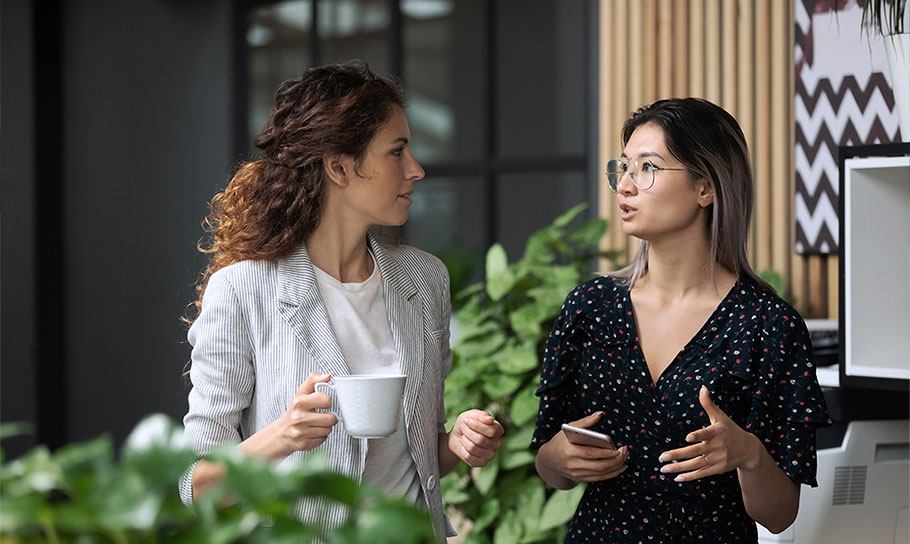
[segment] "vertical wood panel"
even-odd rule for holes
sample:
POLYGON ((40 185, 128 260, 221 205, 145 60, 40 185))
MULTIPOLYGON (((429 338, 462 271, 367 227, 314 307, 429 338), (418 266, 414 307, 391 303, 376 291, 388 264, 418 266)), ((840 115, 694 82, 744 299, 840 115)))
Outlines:
POLYGON ((705 0, 704 13, 705 13, 704 34, 705 91, 704 98, 716 104, 721 105, 721 7, 720 0, 705 0))
MULTIPOLYGON (((598 38, 600 65, 598 76, 599 93, 598 108, 599 129, 598 148, 598 164, 599 196, 598 200, 599 216, 607 220, 609 232, 601 241, 600 247, 604 250, 613 250, 612 240, 616 237, 611 234, 616 227, 616 216, 612 192, 605 186, 604 173, 606 169, 606 163, 611 157, 616 146, 616 124, 613 114, 613 93, 612 89, 615 71, 615 59, 617 49, 613 36, 616 22, 613 18, 615 0, 601 0, 599 8, 599 26, 600 30, 598 38)), ((599 265, 600 270, 609 270, 614 264, 602 260, 599 265)))
POLYGON ((819 255, 812 255, 807 257, 808 269, 808 294, 804 314, 808 317, 819 317, 825 315, 823 311, 823 307, 825 303, 827 294, 824 288, 817 280, 821 278, 823 273, 823 257, 819 255))
POLYGON ((658 69, 659 65, 658 58, 658 49, 661 38, 659 34, 659 21, 657 7, 657 0, 643 0, 642 33, 643 59, 643 94, 640 103, 645 104, 655 101, 658 97, 658 69))
POLYGON ((658 98, 668 98, 675 95, 674 89, 673 48, 675 37, 674 33, 673 8, 673 0, 660 0, 657 15, 659 22, 657 37, 659 43, 657 85, 658 98))
MULTIPOLYGON (((620 128, 628 113, 627 100, 628 76, 628 4, 629 0, 613 0, 615 17, 610 27, 615 31, 612 38, 614 64, 612 72, 617 76, 612 79, 613 123, 608 129, 615 135, 614 146, 609 153, 618 155, 621 151, 620 128)), ((614 220, 610 229, 611 234, 609 244, 611 250, 627 250, 626 236, 622 235, 615 196, 611 193, 610 208, 613 214, 614 220)))
MULTIPOLYGON (((793 199, 794 190, 792 186, 790 132, 792 125, 790 121, 790 105, 794 99, 789 93, 790 53, 787 49, 789 39, 772 39, 771 86, 772 107, 771 148, 771 178, 770 183, 772 190, 771 204, 772 216, 763 228, 770 231, 772 243, 771 267, 785 278, 789 277, 789 257, 791 250, 789 226, 791 216, 790 203, 793 199)), ((772 0, 772 23, 771 34, 776 37, 784 37, 792 26, 789 22, 788 0, 772 0)))
POLYGON ((736 1, 727 1, 721 3, 722 23, 721 29, 723 45, 721 49, 722 82, 721 103, 725 109, 735 117, 739 117, 739 110, 737 100, 737 84, 738 80, 737 67, 737 58, 738 54, 737 45, 738 30, 737 23, 737 15, 738 7, 736 1))
POLYGON ((807 299, 807 292, 805 288, 805 282, 807 277, 806 266, 806 261, 799 256, 793 260, 793 265, 791 271, 791 276, 788 287, 791 295, 795 301, 797 307, 802 307, 807 299))
POLYGON ((770 35, 769 6, 765 1, 756 4, 755 17, 755 78, 754 82, 755 94, 755 137, 753 161, 756 180, 755 230, 756 242, 756 259, 754 264, 758 270, 763 270, 771 265, 771 242, 770 231, 764 228, 772 219, 771 201, 770 144, 771 140, 770 97, 771 79, 770 68, 770 35))
POLYGON ((839 319, 839 255, 830 255, 827 260, 827 284, 826 288, 827 292, 827 315, 823 317, 829 319, 839 319))
POLYGON ((673 5, 673 19, 673 41, 674 45, 673 58, 673 96, 681 98, 689 95, 688 45, 689 35, 689 9, 688 0, 674 0, 673 5))
MULTIPOLYGON (((738 120, 744 133, 754 165, 755 152, 754 119, 754 27, 753 19, 754 11, 754 0, 739 0, 737 13, 738 19, 737 75, 737 88, 738 120)), ((755 221, 753 216, 752 226, 749 238, 749 253, 752 263, 756 262, 757 253, 756 244, 755 221)))
POLYGON ((705 62, 704 55, 704 33, 705 29, 704 18, 704 0, 690 0, 689 7, 689 53, 688 57, 689 73, 689 96, 703 97, 705 92, 704 69, 705 62))

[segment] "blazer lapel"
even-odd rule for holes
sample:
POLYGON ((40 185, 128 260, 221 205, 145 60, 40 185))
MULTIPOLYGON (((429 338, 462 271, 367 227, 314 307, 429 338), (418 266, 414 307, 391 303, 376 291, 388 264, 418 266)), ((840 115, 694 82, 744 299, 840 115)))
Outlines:
POLYGON ((398 354, 402 373, 407 376, 403 406, 406 426, 410 427, 418 393, 423 376, 424 328, 422 303, 417 294, 417 289, 414 282, 394 255, 383 247, 370 232, 368 240, 381 272, 388 318, 396 350, 398 354))
POLYGON ((278 260, 277 283, 277 294, 279 311, 303 344, 310 350, 320 368, 333 375, 346 375, 350 373, 334 332, 324 304, 320 295, 313 266, 303 243, 297 249, 285 258, 278 260))

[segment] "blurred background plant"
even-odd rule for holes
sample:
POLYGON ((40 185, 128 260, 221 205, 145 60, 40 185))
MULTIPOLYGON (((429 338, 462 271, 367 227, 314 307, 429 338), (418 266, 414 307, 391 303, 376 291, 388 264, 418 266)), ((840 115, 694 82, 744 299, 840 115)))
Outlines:
POLYGON ((494 244, 486 254, 486 280, 470 286, 455 295, 456 318, 459 331, 453 347, 453 369, 446 381, 446 400, 450 426, 459 412, 475 407, 484 407, 494 413, 506 428, 502 451, 483 469, 470 469, 464 464, 443 480, 443 497, 459 530, 466 534, 466 542, 505 544, 536 542, 562 542, 567 521, 571 518, 584 491, 583 485, 567 491, 548 490, 533 468, 534 455, 529 449, 539 402, 535 394, 539 381, 539 365, 546 338, 567 294, 578 284, 590 277, 596 260, 601 257, 616 261, 619 253, 599 251, 598 245, 607 228, 606 220, 575 221, 586 205, 578 205, 559 217, 550 225, 532 234, 520 259, 510 264, 502 245, 494 244))
POLYGON ((795 297, 789 292, 787 283, 783 276, 775 270, 769 268, 758 272, 758 276, 772 287, 779 296, 793 306, 796 306, 797 302, 795 297))
MULTIPOLYGON (((0 541, 14 543, 48 542, 53 543, 274 543, 311 541, 344 544, 433 542, 433 529, 428 515, 400 499, 386 498, 380 491, 328 470, 324 459, 315 458, 289 469, 242 456, 233 448, 216 451, 211 458, 225 464, 225 479, 190 507, 183 506, 177 494, 177 481, 196 457, 183 443, 183 430, 165 415, 152 415, 142 421, 127 439, 119 462, 115 457, 110 439, 103 437, 90 441, 68 445, 52 453, 41 445, 9 464, 4 460, 0 483, 0 541), (322 497, 347 505, 349 515, 343 525, 332 530, 300 521, 293 516, 294 506, 301 497, 322 497)), ((0 435, 22 430, 5 426, 0 435)))

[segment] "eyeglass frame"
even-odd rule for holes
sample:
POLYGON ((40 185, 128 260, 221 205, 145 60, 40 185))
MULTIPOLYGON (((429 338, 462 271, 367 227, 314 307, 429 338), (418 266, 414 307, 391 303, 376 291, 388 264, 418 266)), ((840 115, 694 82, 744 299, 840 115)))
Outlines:
POLYGON ((646 159, 643 164, 650 164, 653 170, 649 171, 652 175, 650 186, 644 187, 637 182, 636 177, 641 171, 642 163, 639 163, 639 159, 628 159, 624 161, 621 159, 611 159, 607 161, 607 170, 606 174, 608 185, 614 193, 618 192, 618 185, 624 175, 629 174, 632 183, 639 189, 645 191, 650 190, 655 185, 657 172, 666 170, 669 171, 688 171, 688 168, 679 168, 661 167, 656 165, 651 161, 646 159), (627 166, 618 177, 615 184, 611 182, 610 164, 619 163, 627 166), (638 173, 627 167, 630 162, 636 163, 638 173))

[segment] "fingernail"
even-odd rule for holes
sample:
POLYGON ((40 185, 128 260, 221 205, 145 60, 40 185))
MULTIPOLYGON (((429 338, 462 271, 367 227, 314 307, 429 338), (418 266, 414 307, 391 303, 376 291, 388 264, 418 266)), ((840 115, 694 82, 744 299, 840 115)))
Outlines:
POLYGON ((685 437, 686 442, 694 442, 694 437, 691 435, 689 435, 685 437))
POLYGON ((678 475, 678 476, 674 478, 675 483, 676 482, 680 482, 683 481, 683 475, 678 475))
POLYGON ((666 473, 670 471, 670 466, 672 465, 665 465, 660 468, 660 472, 662 473, 666 473))
POLYGON ((662 463, 667 461, 667 454, 664 453, 659 456, 658 461, 662 463))

